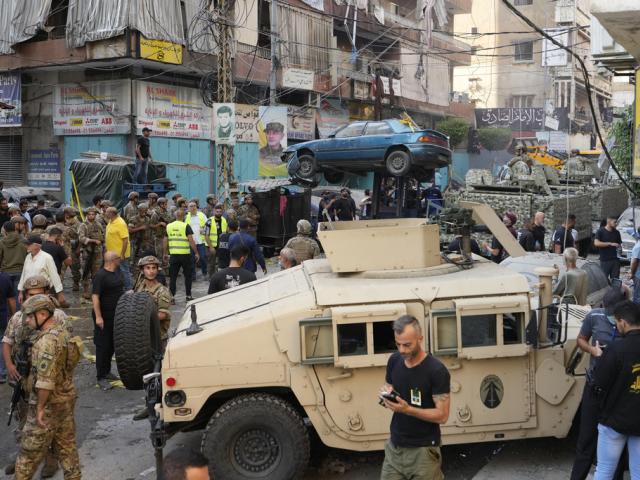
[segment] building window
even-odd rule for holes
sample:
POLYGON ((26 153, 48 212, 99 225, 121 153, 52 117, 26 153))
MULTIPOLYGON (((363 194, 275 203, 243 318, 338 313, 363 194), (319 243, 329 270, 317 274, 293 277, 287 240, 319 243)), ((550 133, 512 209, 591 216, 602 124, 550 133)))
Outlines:
POLYGON ((514 6, 520 6, 531 5, 533 4, 533 0, 514 0, 514 6))
POLYGON ((519 42, 515 44, 515 49, 514 60, 518 62, 519 61, 533 61, 533 41, 525 41, 523 42, 519 42))
POLYGON ((506 107, 517 108, 529 108, 533 106, 534 95, 512 95, 507 101, 506 107))
POLYGON ((389 3, 389 12, 394 15, 398 15, 399 13, 399 7, 397 4, 393 3, 389 3))

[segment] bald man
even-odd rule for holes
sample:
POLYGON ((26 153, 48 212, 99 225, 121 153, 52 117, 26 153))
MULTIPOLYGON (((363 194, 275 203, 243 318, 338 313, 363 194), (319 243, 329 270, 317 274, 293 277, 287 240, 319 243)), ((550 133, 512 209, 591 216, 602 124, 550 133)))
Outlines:
POLYGON ((123 274, 120 268, 121 259, 118 253, 111 251, 107 251, 104 256, 104 265, 96 274, 93 281, 92 294, 94 329, 94 342, 96 349, 96 362, 97 384, 104 392, 113 388, 110 382, 119 378, 111 372, 111 362, 114 352, 114 342, 113 337, 115 312, 117 303, 125 288, 123 274))

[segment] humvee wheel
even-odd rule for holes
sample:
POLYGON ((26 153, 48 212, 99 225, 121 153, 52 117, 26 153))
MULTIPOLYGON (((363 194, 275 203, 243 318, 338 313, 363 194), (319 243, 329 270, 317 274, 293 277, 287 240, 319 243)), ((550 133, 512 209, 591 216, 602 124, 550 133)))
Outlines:
POLYGON ((161 352, 161 346, 159 324, 155 302, 148 293, 140 292, 121 295, 117 305, 114 320, 114 347, 117 367, 119 375, 125 387, 130 390, 141 390, 143 386, 142 376, 151 373, 154 367, 154 356, 161 352))
POLYGON ((278 397, 267 394, 249 394, 234 398, 223 405, 216 411, 210 420, 203 436, 201 448, 203 453, 211 462, 210 468, 214 478, 223 478, 227 480, 255 479, 286 480, 301 477, 308 465, 310 447, 308 433, 301 417, 289 403, 278 397))

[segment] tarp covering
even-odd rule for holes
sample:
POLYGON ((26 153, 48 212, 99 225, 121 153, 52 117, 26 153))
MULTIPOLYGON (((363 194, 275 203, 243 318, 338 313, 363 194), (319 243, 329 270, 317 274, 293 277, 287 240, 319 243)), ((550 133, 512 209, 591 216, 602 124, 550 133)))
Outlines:
POLYGON ((82 0, 82 2, 70 2, 67 19, 67 44, 71 47, 82 47, 87 42, 106 39, 123 34, 126 28, 130 27, 139 31, 148 39, 164 40, 179 44, 185 45, 184 28, 180 4, 180 0, 164 0, 160 2, 152 0, 82 0))
POLYGON ((9 54, 14 53, 12 46, 31 38, 43 27, 49 13, 51 5, 51 0, 0 0, 0 40, 0 54, 9 54))
MULTIPOLYGON (((71 162, 70 170, 74 175, 80 201, 83 208, 91 206, 93 197, 98 194, 113 202, 114 206, 119 209, 125 205, 126 201, 123 194, 123 183, 132 183, 134 168, 134 162, 116 161, 105 162, 99 159, 76 159, 71 162)), ((166 177, 166 166, 154 162, 149 164, 148 173, 148 181, 152 182, 157 179, 166 177)))

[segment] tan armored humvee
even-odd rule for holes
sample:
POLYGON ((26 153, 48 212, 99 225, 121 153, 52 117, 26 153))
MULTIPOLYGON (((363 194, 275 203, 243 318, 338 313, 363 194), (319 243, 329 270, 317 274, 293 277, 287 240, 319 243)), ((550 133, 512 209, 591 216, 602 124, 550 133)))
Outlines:
MULTIPOLYGON (((283 480, 301 476, 309 457, 309 438, 313 431, 329 447, 359 451, 380 450, 388 437, 391 413, 378 405, 377 391, 384 381, 387 359, 396 350, 391 322, 402 314, 411 314, 421 321, 425 335, 425 348, 440 359, 451 372, 451 415, 442 429, 444 444, 464 443, 551 436, 566 437, 579 405, 585 378, 572 372, 583 372, 586 361, 574 346, 577 332, 588 307, 565 306, 537 309, 551 304, 551 268, 540 269, 540 299, 532 296, 524 276, 480 258, 442 257, 438 245, 438 227, 418 218, 320 224, 319 238, 328 257, 192 302, 161 358, 156 352, 156 366, 139 347, 156 334, 153 323, 140 323, 139 335, 127 348, 116 338, 118 368, 127 388, 146 388, 157 456, 168 434, 204 427, 202 450, 211 462, 215 478, 233 479, 256 478, 283 480)), ((525 254, 493 212, 485 205, 468 204, 513 255, 525 254)))

